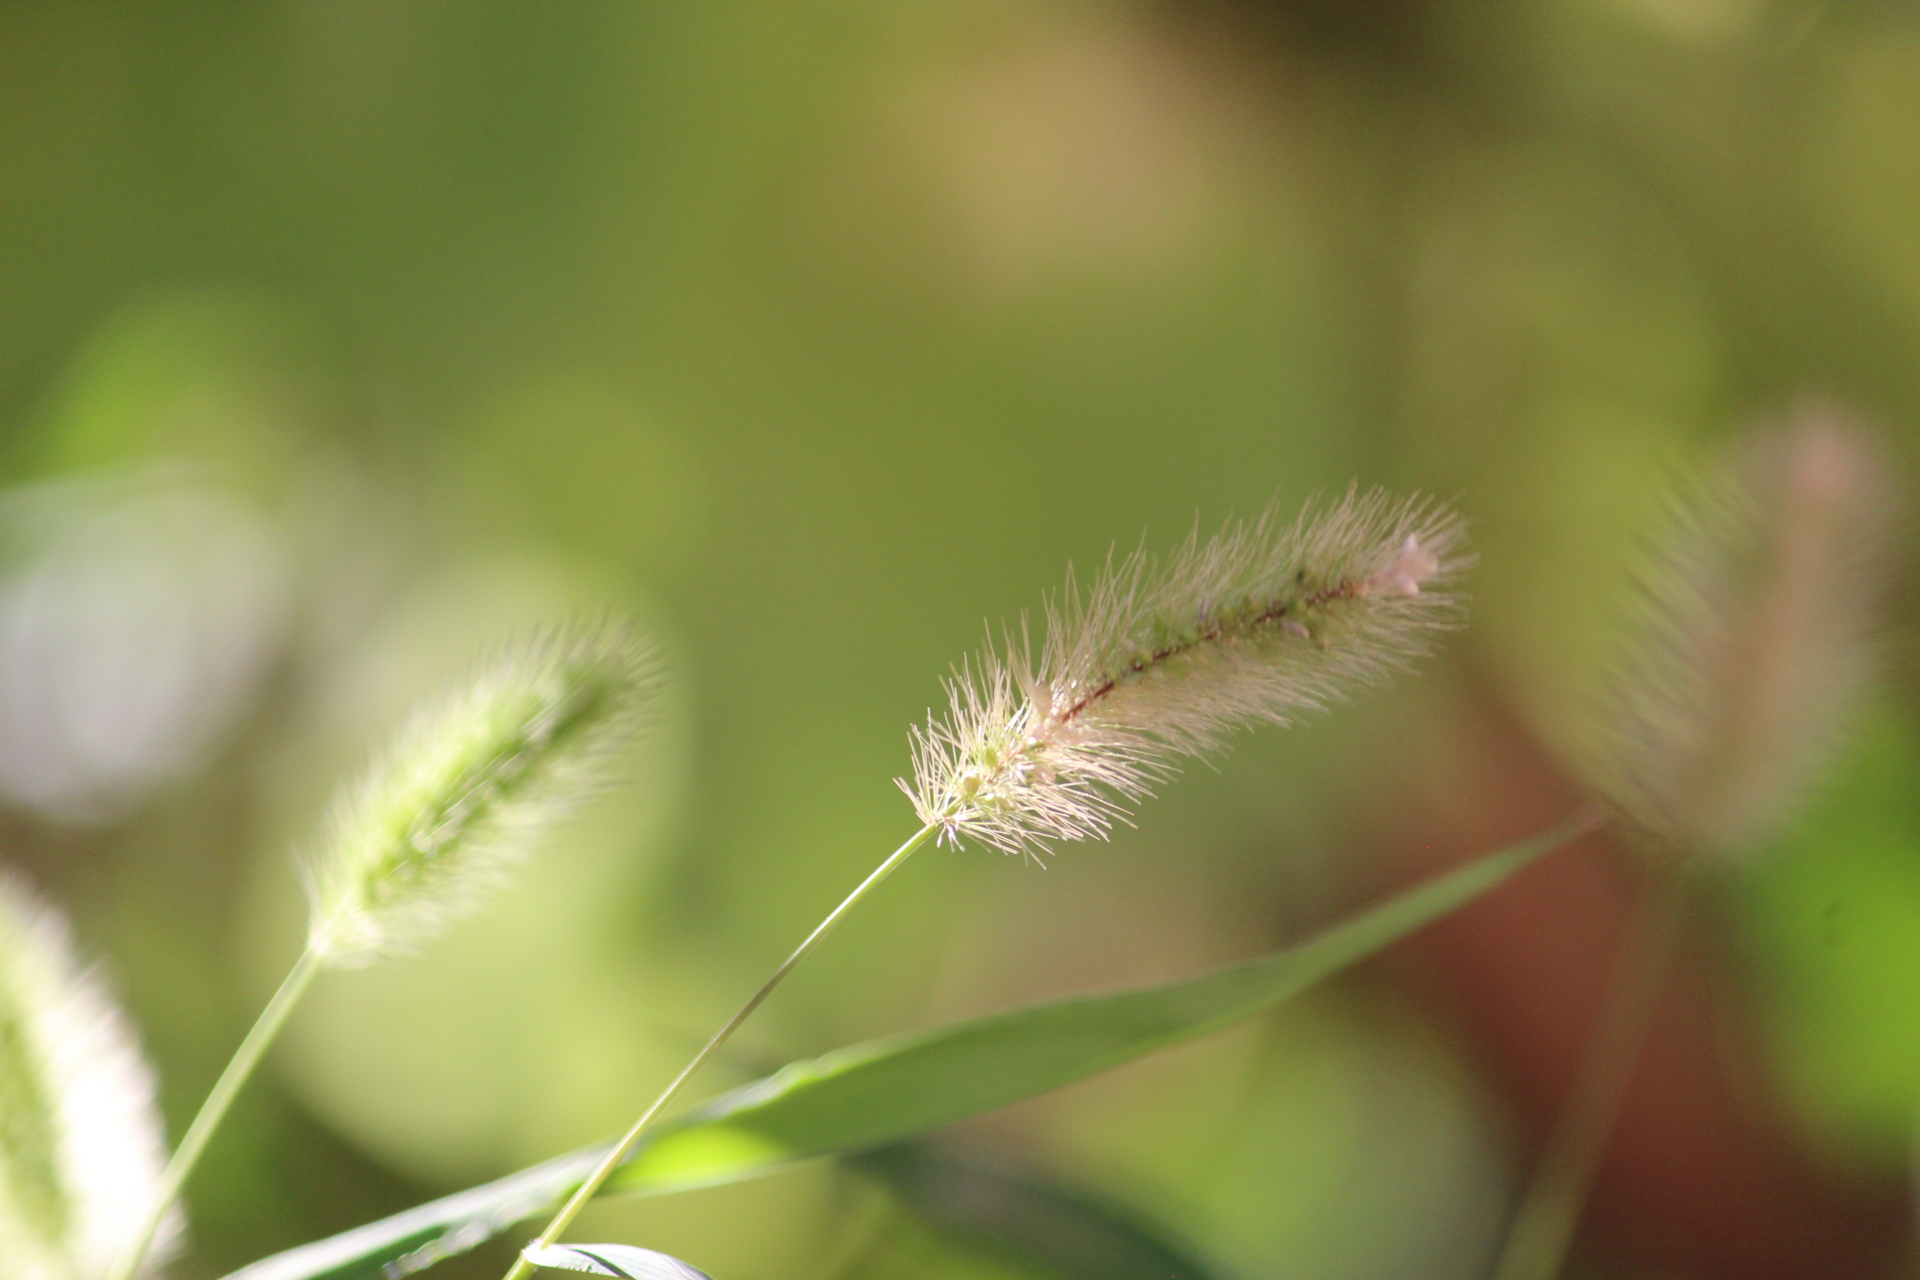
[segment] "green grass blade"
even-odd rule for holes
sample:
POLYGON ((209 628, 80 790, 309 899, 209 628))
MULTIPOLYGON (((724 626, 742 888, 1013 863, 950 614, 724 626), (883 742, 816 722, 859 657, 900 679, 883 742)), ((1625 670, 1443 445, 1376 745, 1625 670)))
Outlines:
MULTIPOLYGON (((1262 1011, 1476 899, 1545 853, 1592 829, 1598 819, 1585 813, 1563 825, 1422 883, 1292 948, 1176 983, 1051 1002, 911 1035, 873 1041, 787 1067, 773 1076, 722 1095, 661 1128, 606 1184, 606 1194, 664 1194, 763 1175, 807 1159, 872 1150, 1043 1093, 1167 1046, 1202 1036, 1262 1011)), ((557 1158, 544 1165, 251 1265, 226 1280, 394 1280, 488 1239, 520 1219, 551 1211, 592 1168, 603 1146, 557 1158)))

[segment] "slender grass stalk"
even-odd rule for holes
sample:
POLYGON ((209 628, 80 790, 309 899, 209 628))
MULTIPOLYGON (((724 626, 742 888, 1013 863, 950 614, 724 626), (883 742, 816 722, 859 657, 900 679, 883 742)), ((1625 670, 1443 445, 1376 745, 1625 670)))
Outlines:
POLYGON ((154 1236, 214 1132, 296 1004, 323 966, 322 958, 311 949, 304 951, 260 1015, 210 1091, 162 1174, 155 1202, 108 1279, 127 1280, 135 1273, 154 1236))
MULTIPOLYGON (((628 1156, 665 1108, 782 981, 853 907, 939 830, 935 824, 927 824, 890 855, 835 908, 819 924, 668 1085, 583 1182, 527 1250, 538 1250, 551 1246, 622 1161, 628 1156)), ((522 1253, 507 1273, 507 1280, 520 1280, 535 1268, 522 1253)))
POLYGON ((1639 904, 1607 992, 1598 1023, 1505 1240, 1493 1280, 1554 1280, 1560 1271, 1642 1051, 1684 920, 1691 868, 1672 859, 1662 859, 1649 864, 1653 880, 1639 904))

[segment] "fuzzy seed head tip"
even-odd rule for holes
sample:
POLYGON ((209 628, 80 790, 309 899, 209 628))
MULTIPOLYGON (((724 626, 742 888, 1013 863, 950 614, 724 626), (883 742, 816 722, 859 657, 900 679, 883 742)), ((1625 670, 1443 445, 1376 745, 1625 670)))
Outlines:
POLYGON ((507 648, 438 705, 414 715, 358 782, 335 798, 323 849, 305 869, 310 899, 310 948, 331 965, 357 965, 381 954, 410 951, 502 882, 543 836, 607 783, 618 753, 645 726, 660 680, 655 648, 635 642, 622 625, 576 623, 507 648))
POLYGON ((1252 722, 1284 723, 1382 680, 1426 653, 1439 633, 1459 626, 1463 606, 1455 587, 1472 560, 1462 552, 1464 524, 1450 509, 1427 500, 1352 489, 1336 501, 1310 504, 1291 520, 1272 507, 1251 522, 1231 521, 1205 542, 1195 532, 1164 560, 1141 551, 1108 564, 1084 587, 1073 576, 1045 609, 1044 637, 1036 649, 1024 624, 961 665, 947 682, 948 710, 912 733, 914 778, 899 780, 922 821, 953 843, 970 836, 1008 852, 1038 853, 1051 841, 1103 836, 1172 771, 1175 757, 1217 750, 1231 733, 1252 722))
POLYGON ((1440 560, 1430 549, 1422 547, 1417 534, 1409 532, 1392 561, 1360 585, 1361 595, 1381 592, 1415 597, 1421 593, 1421 584, 1435 576, 1440 570, 1440 560))
MULTIPOLYGON (((17 878, 0 873, 0 1254, 6 1275, 23 1280, 96 1280, 114 1266, 158 1195, 166 1151, 153 1080, 126 1019, 96 979, 81 971, 74 958, 66 925, 17 878)), ((179 1242, 183 1220, 174 1210, 163 1221, 142 1275, 151 1274, 179 1242)))

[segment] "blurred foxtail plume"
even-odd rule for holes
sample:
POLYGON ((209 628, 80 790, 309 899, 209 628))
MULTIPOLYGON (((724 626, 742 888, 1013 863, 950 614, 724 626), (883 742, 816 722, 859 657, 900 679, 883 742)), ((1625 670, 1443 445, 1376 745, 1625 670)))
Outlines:
POLYGON ((341 793, 330 815, 328 839, 307 873, 311 899, 310 950, 330 966, 359 964, 379 954, 410 950, 500 882, 537 842, 606 781, 611 758, 638 731, 659 678, 654 652, 614 626, 573 626, 504 653, 443 705, 423 712, 409 722, 356 786, 341 793))
POLYGON ((1688 851, 1721 856, 1741 853, 1767 838, 1795 807, 1840 736, 1873 666, 1877 607, 1887 581, 1896 501, 1887 458, 1868 435, 1829 407, 1808 407, 1784 427, 1761 432, 1738 445, 1677 501, 1643 583, 1644 611, 1615 689, 1613 758, 1603 766, 1604 788, 1631 818, 1688 851))
POLYGON ((900 781, 922 821, 952 841, 970 835, 1008 852, 1036 852, 1049 840, 1101 836, 1170 771, 1173 756, 1216 750, 1234 728, 1258 719, 1282 724, 1384 678, 1428 650, 1435 633, 1458 625, 1462 603, 1452 588, 1471 560, 1460 553, 1464 525, 1452 511, 1423 499, 1352 490, 1325 507, 1311 504, 1289 523, 1272 507, 1250 523, 1231 522, 1204 544, 1196 532, 1164 563, 1142 550, 1104 568, 1084 591, 1070 576, 1062 596, 1046 605, 1046 634, 1036 658, 1026 634, 983 650, 948 681, 949 715, 913 732, 915 779, 900 781))
MULTIPOLYGON (((66 924, 15 878, 0 875, 0 1257, 11 1280, 99 1280, 126 1247, 139 1214, 158 1199, 165 1150, 152 1079, 129 1024, 99 983, 76 966, 66 924)), ((181 1233, 180 1216, 172 1212, 162 1222, 148 1267, 165 1255, 181 1233)))

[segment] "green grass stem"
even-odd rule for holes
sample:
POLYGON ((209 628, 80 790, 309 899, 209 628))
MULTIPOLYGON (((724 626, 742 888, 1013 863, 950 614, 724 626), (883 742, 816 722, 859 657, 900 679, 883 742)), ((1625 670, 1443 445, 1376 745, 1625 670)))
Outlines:
MULTIPOLYGON (((668 1085, 572 1195, 541 1234, 526 1247, 533 1250, 550 1246, 639 1142, 663 1110, 780 983, 838 923, 845 914, 939 830, 935 824, 927 824, 890 855, 823 920, 668 1085)), ((522 1254, 508 1271, 505 1280, 522 1280, 535 1269, 522 1254)))
POLYGON ((110 1274, 107 1280, 130 1280, 135 1275, 167 1211, 181 1191, 212 1136, 295 1005, 321 967, 320 958, 310 949, 304 951, 229 1061, 164 1170, 156 1198, 125 1253, 110 1274))

